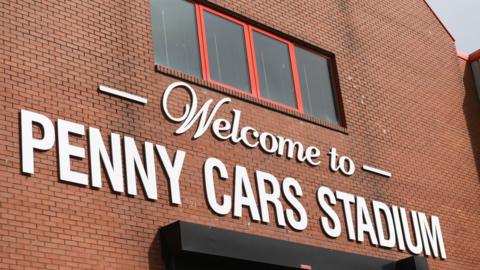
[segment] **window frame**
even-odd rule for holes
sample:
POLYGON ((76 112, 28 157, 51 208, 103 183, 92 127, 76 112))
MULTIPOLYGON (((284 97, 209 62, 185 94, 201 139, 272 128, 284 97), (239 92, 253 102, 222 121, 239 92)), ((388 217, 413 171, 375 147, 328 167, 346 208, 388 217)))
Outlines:
MULTIPOLYGON (((331 56, 321 53, 316 50, 304 45, 297 44, 294 44, 294 46, 312 53, 327 60, 328 66, 329 75, 331 83, 333 93, 333 97, 335 110, 338 120, 338 125, 346 128, 346 122, 343 105, 342 99, 340 91, 338 76, 338 72, 335 57, 331 56)), ((320 119, 322 119, 317 117, 311 116, 320 119)), ((298 75, 298 69, 297 71, 297 77, 298 75)), ((301 88, 300 93, 301 95, 301 88)))
POLYGON ((273 30, 270 32, 261 28, 257 23, 244 21, 251 21, 247 19, 238 19, 208 6, 199 3, 194 0, 185 0, 194 5, 195 11, 197 34, 199 48, 201 72, 201 79, 207 82, 254 98, 271 104, 287 110, 299 113, 303 115, 317 119, 330 125, 346 128, 346 122, 342 99, 340 94, 338 74, 335 57, 330 53, 314 47, 294 38, 284 38, 277 34, 271 32, 278 32, 273 30), (211 79, 206 36, 206 31, 204 17, 205 12, 209 12, 214 15, 218 16, 229 21, 242 26, 247 60, 247 65, 250 84, 250 93, 245 89, 239 89, 233 86, 211 79), (266 36, 286 44, 288 48, 292 75, 294 95, 297 103, 297 107, 291 106, 277 102, 262 96, 260 92, 260 84, 258 74, 253 36, 253 30, 266 36), (296 56, 295 51, 295 47, 301 48, 327 60, 330 80, 331 80, 335 111, 338 120, 338 124, 330 122, 329 121, 309 114, 305 114, 303 103, 296 56), (294 42, 289 40, 297 40, 294 42))
POLYGON ((263 30, 253 26, 249 26, 249 31, 253 55, 254 70, 256 82, 255 82, 257 94, 257 98, 268 101, 279 106, 289 109, 293 109, 303 114, 304 113, 299 80, 298 76, 298 72, 296 62, 296 58, 294 54, 294 47, 292 43, 282 38, 263 30), (297 108, 280 103, 267 98, 263 97, 260 92, 260 82, 258 76, 258 69, 256 61, 255 50, 253 36, 254 31, 276 40, 283 43, 287 45, 288 48, 290 65, 292 73, 293 88, 297 104, 297 108))
POLYGON ((252 52, 250 46, 250 38, 248 30, 248 25, 241 21, 231 17, 212 9, 202 5, 191 2, 196 5, 196 10, 198 10, 197 23, 199 30, 198 32, 201 33, 201 37, 199 37, 199 42, 201 41, 202 44, 200 52, 202 65, 204 67, 202 70, 204 80, 217 84, 228 89, 241 92, 245 94, 255 96, 254 88, 256 90, 255 79, 253 75, 252 52), (209 59, 208 56, 208 48, 206 38, 206 31, 204 17, 205 12, 208 12, 212 14, 239 25, 243 28, 243 36, 245 48, 245 54, 247 58, 247 65, 250 88, 250 93, 246 91, 218 81, 211 79, 209 59))

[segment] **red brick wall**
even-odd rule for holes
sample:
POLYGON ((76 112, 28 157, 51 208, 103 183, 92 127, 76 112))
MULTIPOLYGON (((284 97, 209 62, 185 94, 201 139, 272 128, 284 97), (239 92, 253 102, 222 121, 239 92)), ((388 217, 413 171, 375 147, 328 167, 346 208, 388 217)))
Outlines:
MULTIPOLYGON (((164 269, 156 236, 158 228, 179 219, 302 243, 391 259, 407 257, 409 253, 372 247, 368 242, 361 244, 348 241, 345 231, 339 239, 331 240, 322 233, 319 223, 321 212, 315 200, 315 191, 320 185, 439 216, 447 251, 448 260, 428 259, 432 270, 478 269, 480 241, 479 127, 480 108, 471 84, 471 76, 456 56, 453 42, 423 1, 346 0, 256 1, 245 0, 214 1, 219 5, 267 26, 336 54, 348 134, 334 131, 237 98, 220 113, 227 117, 231 108, 243 110, 242 123, 317 146, 322 150, 322 164, 316 168, 279 157, 267 156, 258 149, 250 150, 242 146, 218 141, 208 134, 194 142, 190 138, 192 134, 173 136, 176 125, 165 121, 160 108, 161 95, 166 86, 177 79, 155 71, 152 48, 149 1, 2 1, 0 5, 0 243, 0 269, 164 269), (188 151, 181 180, 183 204, 179 207, 169 206, 167 182, 157 161, 159 201, 146 201, 140 188, 137 197, 114 194, 105 182, 101 190, 58 182, 56 150, 36 154, 35 175, 31 177, 20 174, 19 109, 26 109, 44 114, 54 120, 60 118, 100 128, 104 135, 115 132, 167 146, 171 153, 178 148, 188 151), (216 216, 208 209, 203 190, 202 164, 208 156, 218 157, 227 164, 231 176, 234 164, 246 166, 252 176, 254 170, 264 170, 279 177, 292 176, 300 182, 305 194, 302 200, 309 214, 309 228, 303 232, 250 222, 248 215, 240 219, 216 216), (350 178, 328 171, 326 152, 332 145, 359 163, 376 164, 394 173, 389 180, 359 171, 350 178), (96 90, 102 84, 148 97, 149 103, 143 106, 100 94, 96 90)), ((224 94, 206 89, 199 92, 201 100, 223 98, 224 94)), ((88 161, 74 161, 74 168, 88 173, 88 161)), ((74 144, 86 146, 84 137, 73 139, 74 144)), ((231 191, 232 180, 223 185, 224 191, 231 191)))

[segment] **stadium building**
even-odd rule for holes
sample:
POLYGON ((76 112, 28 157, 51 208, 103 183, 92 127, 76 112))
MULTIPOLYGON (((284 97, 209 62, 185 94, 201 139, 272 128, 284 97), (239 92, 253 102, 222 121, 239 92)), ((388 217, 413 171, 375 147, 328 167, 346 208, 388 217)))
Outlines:
POLYGON ((476 270, 480 262, 480 121, 480 53, 457 54, 453 38, 424 1, 303 0, 299 1, 250 0, 204 1, 162 0, 139 1, 1 1, 0 37, 0 269, 121 269, 180 270, 205 269, 414 270, 476 270))

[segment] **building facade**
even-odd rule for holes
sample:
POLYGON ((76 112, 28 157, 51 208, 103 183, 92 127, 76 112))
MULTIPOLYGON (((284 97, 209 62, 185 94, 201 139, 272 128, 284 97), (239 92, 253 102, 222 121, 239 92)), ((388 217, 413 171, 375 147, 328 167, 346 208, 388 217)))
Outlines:
POLYGON ((238 268, 355 270, 392 269, 475 270, 480 263, 480 201, 480 128, 477 117, 480 111, 474 80, 479 59, 473 56, 471 65, 457 56, 453 40, 424 1, 303 0, 299 1, 190 1, 162 0, 140 1, 1 1, 0 51, 0 177, 0 269, 149 269, 238 268))

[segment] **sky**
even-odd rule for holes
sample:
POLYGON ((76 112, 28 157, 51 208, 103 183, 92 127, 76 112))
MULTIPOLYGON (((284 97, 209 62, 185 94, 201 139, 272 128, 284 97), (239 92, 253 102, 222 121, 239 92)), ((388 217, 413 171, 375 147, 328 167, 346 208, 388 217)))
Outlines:
POLYGON ((427 2, 455 38, 457 49, 467 54, 470 54, 480 48, 480 0, 427 0, 427 2))

